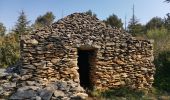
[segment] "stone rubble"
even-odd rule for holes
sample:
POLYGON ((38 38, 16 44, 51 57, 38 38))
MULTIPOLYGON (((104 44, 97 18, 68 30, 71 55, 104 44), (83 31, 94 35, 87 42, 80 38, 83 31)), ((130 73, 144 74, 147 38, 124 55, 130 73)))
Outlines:
POLYGON ((21 78, 17 73, 13 73, 11 74, 7 74, 7 75, 0 78, 0 99, 5 100, 7 99, 12 100, 48 100, 74 100, 76 99, 74 98, 79 98, 75 100, 85 100, 88 96, 85 92, 85 90, 80 86, 81 85, 72 81, 57 81, 53 83, 51 83, 45 86, 40 85, 40 83, 33 81, 26 81, 25 84, 23 84, 19 86, 21 78), (11 80, 12 79, 14 80, 11 80))
POLYGON ((80 100, 82 100, 88 97, 88 96, 85 92, 83 88, 78 85, 80 84, 75 83, 72 81, 57 81, 57 82, 49 84, 48 85, 43 87, 33 86, 24 86, 17 89, 16 93, 15 93, 8 99, 13 100, 23 100, 27 99, 32 100, 38 99, 43 100, 69 100, 75 98, 80 98, 80 100))

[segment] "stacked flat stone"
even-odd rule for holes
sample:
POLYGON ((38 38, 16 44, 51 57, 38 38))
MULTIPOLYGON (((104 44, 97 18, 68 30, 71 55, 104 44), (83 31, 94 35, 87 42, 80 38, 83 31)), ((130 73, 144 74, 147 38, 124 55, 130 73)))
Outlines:
POLYGON ((22 62, 21 75, 22 75, 21 80, 22 82, 29 81, 37 81, 45 85, 58 80, 69 81, 67 80, 72 80, 73 82, 80 83, 77 63, 78 57, 77 51, 80 49, 84 50, 87 49, 95 49, 96 53, 93 61, 94 63, 90 67, 90 78, 91 83, 95 88, 99 89, 103 89, 114 88, 122 86, 127 86, 136 89, 147 89, 151 88, 153 81, 153 76, 155 72, 155 68, 153 64, 153 50, 152 41, 146 40, 138 40, 133 37, 129 34, 119 29, 108 26, 103 22, 99 20, 95 17, 93 17, 84 13, 74 13, 64 18, 59 20, 47 29, 36 30, 36 32, 28 35, 21 36, 21 57, 22 62))

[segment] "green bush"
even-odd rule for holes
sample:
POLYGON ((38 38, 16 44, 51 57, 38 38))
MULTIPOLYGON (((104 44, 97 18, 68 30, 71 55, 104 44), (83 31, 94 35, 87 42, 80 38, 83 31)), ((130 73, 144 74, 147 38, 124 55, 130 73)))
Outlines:
POLYGON ((155 60, 155 62, 154 62, 156 67, 156 71, 154 85, 156 87, 159 89, 169 92, 170 92, 170 51, 163 51, 165 52, 161 52, 155 60))
POLYGON ((147 37, 153 39, 159 39, 164 37, 168 34, 168 30, 164 27, 159 28, 161 29, 151 29, 147 31, 147 37))
POLYGON ((19 45, 18 40, 14 34, 9 34, 6 36, 0 37, 0 67, 6 67, 13 64, 17 61, 18 61, 20 55, 19 54, 19 45))
POLYGON ((154 84, 153 84, 156 89, 157 87, 157 89, 165 91, 170 92, 170 73, 169 75, 170 71, 170 34, 166 28, 162 26, 161 28, 157 28, 151 29, 147 31, 147 34, 146 34, 149 39, 154 39, 154 58, 155 58, 154 62, 156 69, 156 73, 154 77, 155 81, 154 79, 154 84))
POLYGON ((161 29, 151 29, 147 31, 146 35, 149 39, 153 39, 154 41, 154 57, 157 58, 159 54, 159 53, 170 50, 170 35, 167 29, 163 27, 159 28, 161 29))

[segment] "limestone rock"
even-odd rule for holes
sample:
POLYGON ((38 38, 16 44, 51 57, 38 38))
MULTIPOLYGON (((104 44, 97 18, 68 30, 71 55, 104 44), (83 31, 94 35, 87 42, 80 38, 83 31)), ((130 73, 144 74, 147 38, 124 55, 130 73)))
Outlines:
POLYGON ((44 100, 50 100, 52 96, 53 92, 45 89, 41 90, 39 94, 41 94, 39 96, 44 100))
POLYGON ((36 96, 36 95, 35 91, 31 90, 26 90, 28 91, 19 91, 13 94, 10 98, 10 100, 20 100, 29 99, 36 96))
POLYGON ((36 45, 38 44, 38 41, 36 39, 32 39, 30 42, 31 44, 36 45))
POLYGON ((54 96, 57 97, 64 97, 65 95, 65 93, 63 91, 57 90, 54 92, 54 96))
POLYGON ((88 97, 88 95, 84 93, 77 93, 76 96, 79 97, 84 100, 88 97))

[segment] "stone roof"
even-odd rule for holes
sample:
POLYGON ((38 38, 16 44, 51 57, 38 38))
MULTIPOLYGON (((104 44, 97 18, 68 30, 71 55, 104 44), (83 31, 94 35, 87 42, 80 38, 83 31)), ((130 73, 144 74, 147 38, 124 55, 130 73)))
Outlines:
POLYGON ((59 34, 61 37, 61 35, 65 37, 72 37, 68 35, 75 34, 83 34, 85 35, 84 39, 87 36, 96 35, 94 36, 101 37, 107 36, 109 35, 111 37, 127 37, 125 38, 133 37, 128 33, 127 33, 124 31, 115 27, 112 28, 110 25, 106 25, 104 22, 93 16, 87 15, 89 14, 81 13, 74 13, 72 14, 67 16, 63 18, 52 24, 53 34, 59 34))

